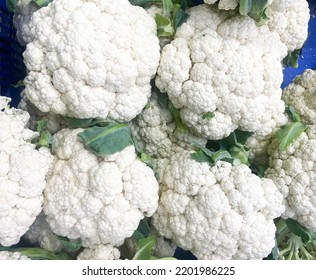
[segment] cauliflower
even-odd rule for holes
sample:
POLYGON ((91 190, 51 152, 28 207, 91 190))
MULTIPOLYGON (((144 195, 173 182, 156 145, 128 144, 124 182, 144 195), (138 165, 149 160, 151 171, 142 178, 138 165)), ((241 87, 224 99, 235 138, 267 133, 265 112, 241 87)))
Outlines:
POLYGON ((284 151, 279 151, 279 143, 276 138, 268 147, 269 159, 269 167, 265 173, 265 177, 272 179, 275 183, 284 197, 285 211, 282 216, 285 218, 291 218, 296 220, 302 225, 316 232, 316 171, 316 154, 315 150, 316 144, 316 125, 311 125, 284 151))
POLYGON ((117 247, 124 242, 125 238, 130 237, 137 228, 140 221, 144 216, 151 216, 157 208, 158 202, 158 183, 152 170, 137 158, 134 146, 129 146, 122 151, 108 156, 97 156, 85 148, 84 144, 80 141, 78 135, 83 129, 70 130, 65 128, 54 135, 53 147, 55 158, 48 175, 47 186, 45 190, 44 211, 47 216, 47 220, 55 234, 73 239, 81 239, 82 246, 89 247, 100 244, 111 244, 117 247))
POLYGON ((284 210, 282 203, 282 196, 271 179, 261 179, 252 173, 246 165, 233 166, 227 162, 219 161, 212 166, 205 162, 197 162, 191 158, 191 151, 184 151, 171 157, 160 179, 161 194, 158 208, 152 219, 152 224, 159 234, 169 239, 174 243, 184 249, 189 250, 199 259, 260 259, 268 255, 275 244, 274 238, 275 230, 273 219, 281 215, 284 210))
POLYGON ((281 40, 287 47, 290 52, 301 48, 307 38, 308 32, 308 22, 310 17, 308 3, 306 0, 273 0, 273 2, 268 6, 267 11, 268 18, 267 24, 271 32, 275 32, 279 34, 281 40))
POLYGON ((296 76, 294 80, 284 89, 282 97, 286 105, 292 106, 295 110, 300 116, 301 120, 304 124, 316 124, 316 100, 315 96, 316 90, 316 70, 307 69, 300 75, 296 76))
POLYGON ((170 99, 174 106, 180 110, 181 118, 193 133, 214 140, 222 139, 238 128, 242 130, 253 132, 260 131, 264 135, 270 134, 273 130, 284 118, 283 114, 285 107, 281 97, 282 92, 280 86, 283 79, 281 60, 286 56, 287 50, 277 34, 269 31, 267 26, 257 27, 254 21, 248 17, 243 17, 237 14, 233 15, 206 5, 202 5, 189 9, 190 18, 177 30, 175 40, 163 49, 156 79, 156 85, 163 92, 167 92, 170 99))
POLYGON ((58 115, 51 113, 44 113, 42 112, 33 105, 26 97, 23 90, 22 90, 20 103, 18 104, 18 108, 28 112, 30 116, 28 123, 28 127, 32 130, 36 130, 37 128, 37 122, 43 120, 47 121, 47 125, 46 128, 49 132, 53 134, 60 130, 66 126, 66 123, 64 119, 59 115, 58 115))
POLYGON ((31 260, 31 259, 25 256, 18 252, 2 251, 0 251, 0 260, 31 260))
POLYGON ((31 244, 38 245, 42 248, 49 251, 54 252, 59 252, 63 249, 63 245, 56 235, 54 234, 46 220, 46 215, 42 211, 37 217, 35 221, 24 235, 23 238, 31 244))
POLYGON ((118 260, 120 257, 120 251, 116 248, 109 244, 104 245, 102 244, 98 244, 100 245, 96 245, 91 248, 85 248, 77 257, 78 260, 118 260))
POLYGON ((182 132, 177 128, 170 111, 160 105, 155 92, 153 92, 150 101, 141 114, 130 123, 130 127, 133 135, 142 151, 146 153, 153 158, 167 158, 179 151, 191 147, 193 142, 195 142, 205 147, 207 140, 199 137, 198 137, 187 131, 186 132, 182 132))
POLYGON ((55 0, 46 7, 39 9, 31 18, 30 23, 33 39, 27 46, 23 55, 28 74, 24 81, 26 97, 42 112, 50 112, 77 118, 106 118, 120 122, 129 121, 139 114, 148 101, 151 91, 150 80, 155 75, 159 60, 160 53, 159 41, 156 35, 156 24, 153 18, 143 9, 132 5, 126 0, 55 0))
POLYGON ((23 46, 25 46, 33 40, 32 32, 31 31, 32 26, 30 23, 32 15, 39 9, 39 6, 32 0, 19 0, 16 5, 16 10, 14 14, 13 21, 14 26, 17 30, 16 36, 19 43, 23 46))
POLYGON ((52 161, 52 156, 47 148, 35 149, 35 145, 30 142, 38 134, 26 128, 29 117, 28 113, 17 109, 9 108, 10 99, 0 95, 0 190, 1 194, 0 201, 0 244, 4 246, 10 246, 19 242, 22 235, 26 232, 42 209, 43 191, 46 185, 45 177, 52 161))

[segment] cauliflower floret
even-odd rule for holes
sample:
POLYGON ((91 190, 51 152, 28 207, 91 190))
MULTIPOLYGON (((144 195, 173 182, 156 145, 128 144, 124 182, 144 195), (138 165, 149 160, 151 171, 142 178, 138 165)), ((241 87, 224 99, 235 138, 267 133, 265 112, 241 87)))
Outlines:
POLYGON ((86 248, 77 256, 77 260, 118 260, 120 257, 120 251, 116 248, 109 244, 103 245, 105 244, 98 244, 100 245, 96 245, 91 248, 86 248))
POLYGON ((49 112, 79 118, 106 118, 120 122, 129 121, 139 114, 148 101, 151 91, 150 80, 155 75, 159 60, 160 52, 159 41, 156 35, 156 24, 154 20, 144 9, 132 5, 126 0, 58 0, 52 2, 46 7, 40 9, 32 16, 29 24, 32 28, 34 37, 28 45, 23 55, 28 74, 24 81, 26 97, 42 112, 49 112))
POLYGON ((60 252, 63 248, 63 246, 61 242, 55 234, 54 234, 46 220, 46 215, 42 211, 37 217, 35 221, 24 235, 23 238, 32 244, 38 245, 42 248, 52 252, 60 252))
POLYGON ((0 251, 0 260, 31 260, 31 259, 25 256, 18 252, 2 251, 0 251))
POLYGON ((304 0, 273 0, 272 4, 268 6, 267 10, 267 14, 269 19, 267 22, 269 28, 271 32, 275 32, 279 34, 282 42, 286 45, 289 51, 291 52, 302 47, 307 37, 308 33, 308 22, 310 18, 308 3, 308 1, 304 0))
POLYGON ((176 108, 180 109, 181 118, 193 133, 214 140, 218 140, 227 136, 236 129, 254 132, 259 131, 263 134, 270 134, 273 130, 283 119, 284 103, 281 99, 282 92, 280 86, 283 79, 281 60, 286 56, 287 50, 277 34, 269 31, 267 26, 257 27, 252 19, 238 15, 232 15, 228 13, 206 5, 202 5, 189 9, 190 18, 177 29, 175 40, 163 49, 155 85, 163 92, 167 92, 170 99, 176 108), (209 119, 208 115, 213 115, 209 119))
POLYGON ((265 177, 272 179, 275 183, 284 197, 285 211, 283 215, 284 218, 292 218, 296 220, 302 225, 316 232, 316 219, 315 215, 316 211, 316 148, 316 125, 312 125, 304 132, 290 145, 286 151, 281 152, 279 149, 279 143, 276 138, 268 147, 269 159, 269 167, 265 173, 265 177))
POLYGON ((154 158, 167 158, 171 156, 175 153, 184 149, 191 148, 193 142, 200 144, 202 146, 206 145, 207 140, 200 137, 198 137, 187 131, 183 132, 176 128, 176 124, 173 120, 171 112, 167 109, 160 106, 156 94, 153 92, 149 103, 140 115, 131 122, 130 125, 132 133, 142 151, 154 158))
POLYGON ((29 117, 28 113, 14 108, 10 109, 8 105, 11 99, 0 96, 0 195, 0 244, 4 246, 10 246, 18 243, 22 235, 26 232, 42 209, 43 191, 46 185, 45 177, 47 173, 53 158, 48 149, 45 148, 35 149, 35 145, 30 142, 38 134, 26 128, 29 117))
POLYGON ((190 158, 191 152, 185 151, 172 156, 163 173, 160 180, 161 197, 158 209, 152 218, 152 224, 160 234, 185 250, 189 250, 199 259, 261 259, 269 254, 275 243, 274 239, 275 231, 273 219, 281 215, 284 210, 282 203, 282 196, 271 179, 262 179, 251 173, 250 169, 245 165, 232 166, 229 162, 218 161, 213 167, 206 163, 197 162, 190 158))
POLYGON ((239 2, 239 0, 208 0, 204 0, 204 3, 209 4, 213 4, 217 2, 218 2, 218 8, 224 10, 233 10, 238 6, 239 2))
POLYGON ((80 238, 82 246, 89 247, 100 244, 111 244, 117 247, 124 242, 125 238, 130 237, 137 228, 140 220, 145 216, 150 216, 156 211, 158 200, 158 183, 152 170, 137 158, 134 146, 129 146, 122 151, 108 156, 97 156, 85 148, 84 144, 79 139, 78 135, 83 129, 70 130, 65 128, 54 135, 53 143, 55 158, 48 175, 47 186, 45 190, 44 211, 47 216, 47 220, 55 234, 73 239, 80 238))
POLYGON ((316 100, 315 96, 316 90, 316 71, 311 69, 307 69, 300 75, 296 76, 294 80, 284 89, 282 97, 286 105, 292 106, 299 115, 301 120, 304 124, 316 124, 316 100))

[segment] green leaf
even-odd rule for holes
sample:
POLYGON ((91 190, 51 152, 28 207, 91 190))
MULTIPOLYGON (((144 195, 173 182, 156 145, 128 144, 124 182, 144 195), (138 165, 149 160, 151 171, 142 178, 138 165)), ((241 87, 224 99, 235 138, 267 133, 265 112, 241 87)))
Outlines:
POLYGON ((54 0, 31 0, 39 6, 39 7, 43 7, 48 5, 49 3, 53 1, 54 0))
POLYGON ((268 6, 268 0, 253 0, 252 2, 252 6, 248 14, 248 16, 255 20, 255 21, 257 24, 259 26, 265 23, 268 19, 268 17, 266 13, 266 10, 268 6))
POLYGON ((141 161, 145 163, 146 165, 152 169, 154 168, 153 164, 153 160, 149 155, 145 153, 141 153, 140 157, 141 161))
POLYGON ((158 102, 161 107, 165 109, 168 109, 169 111, 169 99, 167 94, 165 93, 160 92, 156 87, 155 92, 158 98, 158 102))
POLYGON ((216 162, 222 160, 231 159, 232 157, 228 151, 223 150, 219 150, 219 151, 214 152, 211 157, 214 162, 216 162))
POLYGON ((235 165, 241 164, 245 164, 248 166, 250 166, 249 155, 250 157, 250 149, 243 145, 234 145, 236 146, 232 146, 229 151, 231 155, 234 159, 238 159, 239 160, 235 162, 235 165))
POLYGON ((187 1, 182 1, 181 5, 174 5, 174 8, 172 14, 172 25, 175 31, 176 31, 178 27, 179 27, 188 19, 189 15, 185 11, 187 7, 188 6, 187 1))
POLYGON ((60 240, 60 241, 65 249, 67 249, 67 251, 69 251, 73 252, 77 251, 82 247, 80 242, 76 242, 70 241, 67 237, 57 236, 58 240, 60 240))
POLYGON ((202 116, 203 121, 204 120, 207 120, 208 121, 212 119, 215 115, 213 112, 208 112, 206 113, 202 116))
POLYGON ((36 148, 45 147, 51 147, 53 140, 53 138, 51 134, 47 129, 47 120, 41 120, 37 122, 37 132, 39 133, 39 137, 35 139, 32 141, 36 146, 36 148))
POLYGON ((30 258, 33 260, 57 260, 70 259, 70 258, 67 254, 63 254, 59 255, 41 248, 13 248, 8 251, 15 252, 20 252, 21 254, 30 258))
POLYGON ((157 13, 156 12, 155 19, 157 26, 157 33, 158 37, 169 37, 173 35, 175 31, 169 18, 163 16, 157 13))
POLYGON ((138 240, 143 239, 149 236, 150 232, 150 228, 148 222, 148 218, 146 217, 142 219, 139 224, 137 230, 133 233, 132 237, 137 241, 140 241, 138 240))
POLYGON ((301 121, 300 117, 296 111, 293 106, 290 106, 286 107, 286 112, 290 118, 292 120, 290 121, 297 122, 301 122, 301 121))
POLYGON ((233 134, 235 134, 236 139, 237 143, 244 145, 248 139, 249 137, 253 135, 253 132, 243 131, 242 131, 238 129, 234 131, 233 134))
POLYGON ((192 159, 198 162, 206 162, 210 164, 213 164, 214 162, 211 157, 207 156, 202 150, 199 150, 195 152, 190 155, 191 159, 192 159))
POLYGON ((302 133, 306 130, 306 126, 299 122, 295 122, 293 123, 289 123, 282 128, 278 131, 276 136, 280 144, 279 143, 279 147, 281 151, 285 151, 302 133))
POLYGON ((252 2, 254 1, 250 0, 240 0, 239 3, 239 11, 240 15, 247 16, 250 11, 252 7, 252 2))
POLYGON ((110 155, 123 150, 134 143, 132 138, 131 133, 127 124, 120 124, 112 123, 104 127, 93 127, 89 128, 78 134, 79 137, 83 140, 84 144, 88 147, 97 155, 101 156, 110 155))
POLYGON ((304 242, 308 242, 312 240, 313 238, 313 237, 307 229, 299 224, 298 222, 292 219, 288 219, 285 221, 287 226, 291 232, 297 236, 301 237, 304 242))
POLYGON ((289 67, 298 68, 298 61, 300 56, 302 52, 302 49, 297 49, 292 52, 288 52, 288 55, 284 58, 282 62, 284 66, 289 67))
POLYGON ((86 128, 97 125, 100 126, 104 126, 110 123, 106 120, 89 118, 87 119, 80 119, 68 117, 64 117, 65 120, 68 126, 73 129, 80 128, 86 128))
POLYGON ((153 236, 149 236, 149 237, 138 240, 137 251, 134 257, 133 256, 133 260, 150 260, 152 255, 152 250, 156 242, 156 238, 153 236))
POLYGON ((14 13, 15 13, 17 5, 19 1, 20 0, 6 0, 6 6, 8 11, 14 13))
POLYGON ((19 80, 16 84, 10 85, 15 88, 24 87, 25 85, 24 86, 24 81, 23 80, 19 80))
POLYGON ((187 127, 186 126, 182 121, 181 117, 180 116, 180 110, 175 108, 171 102, 169 101, 168 107, 173 117, 174 122, 175 121, 177 129, 181 131, 183 133, 187 131, 187 127))
POLYGON ((142 7, 148 4, 155 4, 162 3, 162 0, 129 0, 130 3, 135 6, 142 6, 142 7))

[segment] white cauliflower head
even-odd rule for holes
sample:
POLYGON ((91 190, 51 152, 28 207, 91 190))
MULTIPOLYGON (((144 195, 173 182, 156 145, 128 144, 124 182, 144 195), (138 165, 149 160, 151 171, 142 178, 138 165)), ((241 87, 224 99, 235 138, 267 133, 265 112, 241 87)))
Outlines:
POLYGON ((200 5, 189 10, 190 17, 177 31, 175 39, 163 49, 155 85, 163 92, 167 92, 170 99, 176 108, 180 109, 181 118, 191 131, 201 136, 214 140, 222 139, 238 128, 242 130, 254 132, 259 130, 268 135, 283 119, 284 104, 281 98, 281 85, 283 78, 281 60, 287 53, 286 47, 280 40, 278 34, 269 32, 266 26, 258 28, 252 18, 233 15, 205 5, 200 5))
POLYGON ((103 245, 105 244, 100 244, 94 246, 90 248, 84 248, 84 250, 77 256, 77 260, 118 260, 120 257, 120 251, 116 248, 112 246, 114 245, 109 244, 103 245))
POLYGON ((191 159, 189 150, 172 156, 160 180, 161 195, 158 209, 152 218, 152 224, 158 232, 185 250, 189 250, 199 259, 261 259, 269 254, 275 243, 274 239, 275 229, 273 219, 281 215, 284 209, 282 202, 282 196, 271 179, 262 179, 251 173, 250 169, 245 165, 232 166, 229 162, 218 161, 214 166, 191 159))
POLYGON ((203 146, 206 145, 207 140, 203 138, 194 135, 188 131, 182 132, 177 128, 170 111, 159 104, 156 94, 153 92, 149 103, 139 116, 136 117, 130 124, 131 131, 141 150, 154 158, 167 158, 171 156, 175 153, 192 147, 192 143, 195 142, 203 146))
POLYGON ((316 232, 316 157, 316 125, 312 125, 295 140, 288 148, 288 149, 282 152, 279 149, 279 143, 276 138, 268 147, 269 159, 269 167, 265 173, 265 177, 273 179, 275 183, 284 197, 285 211, 283 215, 284 218, 292 218, 296 220, 302 225, 316 232))
POLYGON ((306 69, 302 74, 295 77, 295 78, 283 91, 282 97, 286 105, 292 106, 299 115, 301 120, 304 124, 316 124, 316 70, 306 69))
POLYGON ((267 24, 271 32, 275 32, 279 34, 281 40, 287 47, 290 52, 301 48, 307 38, 308 32, 308 22, 310 18, 309 8, 308 5, 308 1, 304 0, 273 0, 272 4, 268 6, 267 11, 268 19, 267 24))
POLYGON ((140 221, 144 216, 150 216, 155 212, 158 202, 158 183, 152 170, 137 158, 134 146, 129 146, 122 151, 109 156, 97 156, 85 148, 84 144, 79 139, 78 134, 82 129, 71 130, 63 129, 54 135, 54 140, 53 144, 55 156, 48 178, 47 186, 45 190, 44 211, 47 216, 47 220, 54 232, 58 235, 74 239, 80 238, 81 244, 85 247, 101 244, 111 244, 117 247, 124 242, 125 238, 130 237, 137 228, 140 221))
POLYGON ((45 177, 52 161, 52 156, 47 148, 43 148, 36 150, 35 145, 30 142, 38 134, 26 128, 29 117, 28 113, 14 108, 9 109, 8 103, 11 99, 1 96, 0 97, 0 195, 0 244, 4 246, 10 246, 18 243, 23 234, 26 232, 42 209, 43 191, 46 185, 45 177))
POLYGON ((27 45, 24 55, 24 61, 28 70, 28 74, 25 80, 25 93, 27 98, 38 108, 43 112, 49 112, 79 118, 106 118, 120 122, 129 121, 141 112, 147 102, 151 92, 150 80, 155 75, 160 55, 158 38, 156 34, 156 24, 153 18, 143 9, 132 5, 126 0, 55 0, 46 7, 41 8, 32 16, 31 21, 33 41, 27 45))

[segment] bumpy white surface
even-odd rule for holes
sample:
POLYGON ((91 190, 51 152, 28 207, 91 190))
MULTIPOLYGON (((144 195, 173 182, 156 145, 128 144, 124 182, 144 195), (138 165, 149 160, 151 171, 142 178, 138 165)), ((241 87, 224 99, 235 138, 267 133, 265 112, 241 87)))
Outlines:
POLYGON ((31 226, 28 231, 24 234, 23 238, 27 240, 30 244, 38 245, 42 248, 52 252, 58 252, 62 250, 63 246, 61 242, 55 234, 54 234, 46 220, 46 215, 42 211, 37 217, 35 221, 31 226))
POLYGON ((107 118, 122 122, 131 120, 142 111, 147 102, 151 92, 150 83, 151 78, 155 75, 160 55, 159 41, 156 35, 156 25, 154 19, 140 7, 133 6, 126 0, 55 0, 46 7, 39 9, 32 17, 30 22, 33 39, 28 45, 24 54, 24 59, 28 72, 25 82, 26 87, 25 94, 32 103, 43 112, 48 112, 80 118, 107 118))
POLYGON ((209 4, 213 4, 217 2, 218 2, 218 7, 219 9, 228 10, 234 10, 237 6, 239 3, 239 1, 237 0, 208 0, 204 0, 204 3, 209 4))
POLYGON ((22 255, 21 253, 17 252, 1 251, 0 252, 0 260, 31 260, 31 259, 27 257, 22 255))
POLYGON ((227 13, 206 5, 200 5, 189 10, 190 17, 177 31, 175 39, 163 49, 155 85, 163 92, 167 92, 174 106, 180 110, 182 120, 193 132, 207 138, 215 140, 224 138, 237 128, 250 132, 260 131, 265 134, 269 134, 283 120, 284 104, 281 98, 282 92, 280 86, 283 79, 281 60, 287 53, 286 47, 280 40, 278 35, 269 31, 268 26, 257 27, 255 23, 251 18, 227 13), (211 111, 214 115, 210 120, 202 116, 211 111))
POLYGON ((149 103, 139 116, 130 123, 132 133, 142 151, 154 158, 167 158, 184 149, 192 149, 192 143, 195 142, 203 146, 206 145, 207 140, 194 135, 188 131, 182 132, 176 128, 176 124, 173 120, 171 112, 167 109, 163 108, 159 103, 156 94, 153 92, 149 103))
POLYGON ((46 185, 45 177, 47 173, 52 160, 52 156, 47 148, 35 149, 35 145, 30 143, 31 139, 38 135, 25 127, 29 118, 28 113, 21 110, 14 109, 10 109, 8 104, 10 99, 0 95, 0 194, 0 244, 4 246, 10 246, 19 242, 21 236, 26 232, 42 209, 43 191, 46 185))
POLYGON ((70 130, 64 129, 54 135, 54 148, 55 158, 48 176, 48 182, 45 190, 44 211, 47 216, 47 220, 53 230, 57 235, 66 236, 70 239, 80 238, 84 247, 89 247, 99 244, 111 244, 117 247, 124 242, 125 238, 130 237, 137 228, 140 220, 145 216, 151 216, 157 208, 158 200, 158 183, 152 170, 138 159, 133 146, 129 146, 122 151, 109 156, 99 157, 86 149, 77 134, 84 129, 70 130))
POLYGON ((296 76, 294 80, 284 89, 282 97, 286 105, 294 107, 295 111, 299 114, 302 122, 306 124, 316 124, 316 95, 315 97, 316 91, 316 70, 307 69, 300 75, 296 76))
POLYGON ((267 23, 269 28, 271 32, 275 32, 279 34, 282 42, 286 45, 289 51, 291 52, 302 47, 304 43, 307 38, 308 32, 308 22, 310 18, 310 13, 308 5, 308 1, 304 0, 273 0, 272 4, 268 6, 267 10, 267 14, 269 18, 267 23))
POLYGON ((300 137, 292 143, 286 151, 282 152, 278 149, 279 143, 276 139, 268 146, 268 152, 270 156, 269 161, 269 167, 265 173, 265 177, 272 178, 284 197, 284 203, 286 208, 283 217, 296 219, 301 224, 306 227, 316 231, 316 161, 316 154, 315 150, 316 144, 316 125, 311 125, 306 131, 302 133, 300 137))
POLYGON ((94 246, 91 248, 85 248, 77 257, 78 260, 118 260, 120 257, 120 253, 118 249, 109 244, 105 245, 102 244, 94 246))
POLYGON ((218 161, 212 168, 208 163, 199 163, 190 158, 190 151, 185 151, 172 157, 166 166, 160 181, 161 194, 158 209, 152 218, 152 224, 160 234, 184 249, 189 250, 199 259, 261 259, 269 254, 275 243, 274 239, 275 229, 273 219, 281 215, 284 210, 282 203, 282 196, 271 179, 262 179, 251 173, 250 169, 245 165, 232 166, 230 163, 218 161))

